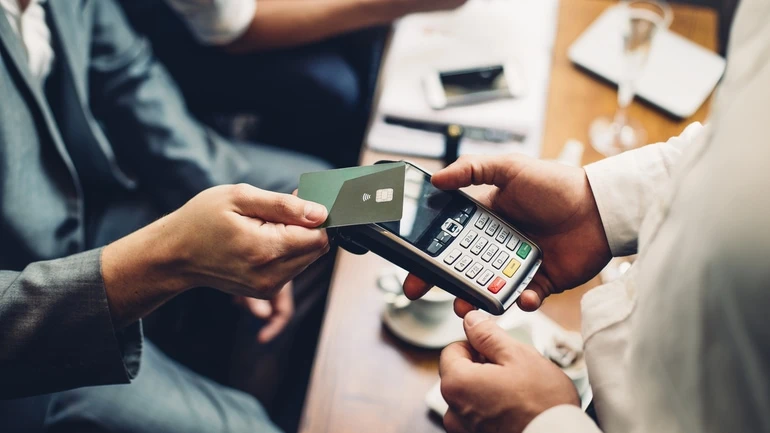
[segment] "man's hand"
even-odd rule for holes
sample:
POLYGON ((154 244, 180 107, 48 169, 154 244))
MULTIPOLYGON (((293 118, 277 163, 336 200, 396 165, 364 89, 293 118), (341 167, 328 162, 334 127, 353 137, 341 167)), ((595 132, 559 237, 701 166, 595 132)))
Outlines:
POLYGON ((134 233, 107 246, 102 254, 102 271, 113 316, 119 326, 136 320, 180 292, 193 287, 212 287, 234 295, 266 299, 273 298, 283 286, 329 249, 326 230, 314 229, 327 218, 327 210, 321 205, 306 201, 292 195, 273 193, 244 184, 213 187, 200 193, 178 210, 134 233))
POLYGON ((450 408, 444 417, 444 425, 448 433, 519 433, 539 414, 552 407, 564 404, 579 405, 579 397, 573 383, 560 369, 529 346, 520 343, 509 336, 482 312, 470 312, 465 316, 464 325, 468 342, 453 343, 445 348, 440 359, 441 391, 450 408))
POLYGON ((266 323, 260 330, 257 337, 258 342, 264 344, 273 340, 276 336, 280 334, 289 322, 294 312, 294 304, 292 282, 289 282, 280 290, 276 296, 269 300, 246 297, 235 297, 234 301, 249 312, 256 318, 264 320, 266 323))
MULTIPOLYGON (((522 294, 517 302, 523 310, 530 311, 537 309, 548 295, 575 287, 591 279, 604 267, 611 257, 610 249, 587 177, 582 169, 516 155, 504 156, 464 156, 451 165, 433 175, 432 182, 438 188, 449 190, 472 185, 486 184, 495 186, 487 196, 481 197, 480 201, 504 217, 515 227, 527 234, 543 251, 543 263, 527 289, 522 294)), ((404 290, 407 296, 414 299, 423 295, 431 286, 411 274, 404 283, 404 290)), ((455 310, 461 317, 474 307, 458 299, 455 304, 455 310)))

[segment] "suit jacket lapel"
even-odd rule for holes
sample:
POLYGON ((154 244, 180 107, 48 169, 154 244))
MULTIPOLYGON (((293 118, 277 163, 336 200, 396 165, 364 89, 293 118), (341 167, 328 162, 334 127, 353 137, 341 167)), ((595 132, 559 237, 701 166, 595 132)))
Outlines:
POLYGON ((41 114, 50 136, 57 150, 69 172, 75 188, 78 193, 82 190, 73 162, 66 149, 52 113, 43 94, 42 85, 39 80, 33 77, 28 67, 27 58, 20 37, 14 32, 5 16, 4 10, 0 10, 0 40, 4 46, 10 60, 11 66, 15 68, 32 98, 31 103, 35 105, 41 114))

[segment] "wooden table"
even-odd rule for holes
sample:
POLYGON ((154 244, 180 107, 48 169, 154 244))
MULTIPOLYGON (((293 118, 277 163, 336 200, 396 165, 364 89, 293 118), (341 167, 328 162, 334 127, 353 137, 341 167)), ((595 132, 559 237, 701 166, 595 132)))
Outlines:
MULTIPOLYGON (((439 352, 412 347, 395 338, 381 323, 380 316, 384 307, 382 295, 376 288, 376 276, 387 263, 373 254, 357 256, 341 251, 337 261, 320 341, 300 429, 304 433, 434 432, 443 431, 439 418, 430 416, 424 401, 425 394, 436 381, 439 352)), ((591 22, 615 2, 606 0, 561 0, 559 23, 553 62, 542 157, 549 159, 558 155, 565 141, 571 137, 588 143, 587 129, 591 120, 601 115, 612 115, 616 107, 617 90, 576 69, 567 58, 567 48, 591 22)), ((699 7, 674 5, 674 31, 711 50, 716 50, 717 16, 713 11, 699 7)), ((641 122, 647 130, 650 142, 661 141, 678 134, 690 121, 706 119, 707 107, 702 107, 692 118, 680 121, 667 117, 654 109, 636 102, 630 109, 630 115, 641 122)), ((580 329, 579 301, 584 292, 598 283, 593 281, 581 287, 549 299, 543 307, 546 314, 568 329, 580 329)), ((366 151, 362 163, 369 164, 379 159, 400 157, 366 151)), ((583 163, 589 163, 601 159, 600 155, 587 145, 583 163)), ((440 168, 440 162, 417 159, 418 163, 431 170, 440 168)))

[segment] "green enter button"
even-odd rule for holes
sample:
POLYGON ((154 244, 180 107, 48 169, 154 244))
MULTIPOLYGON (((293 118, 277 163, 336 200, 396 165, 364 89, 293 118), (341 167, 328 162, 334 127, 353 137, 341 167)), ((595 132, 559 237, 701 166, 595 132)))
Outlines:
POLYGON ((525 243, 522 243, 518 249, 517 254, 520 258, 525 259, 529 254, 532 248, 529 244, 525 243))

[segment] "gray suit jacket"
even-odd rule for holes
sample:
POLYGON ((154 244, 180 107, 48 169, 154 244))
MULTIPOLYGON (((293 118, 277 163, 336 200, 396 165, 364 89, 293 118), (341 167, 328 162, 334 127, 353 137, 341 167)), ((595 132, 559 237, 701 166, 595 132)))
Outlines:
POLYGON ((147 43, 135 35, 112 0, 49 0, 52 36, 61 46, 57 59, 66 92, 57 111, 49 107, 41 85, 29 72, 22 44, 0 12, 0 398, 42 393, 80 386, 126 382, 137 372, 141 337, 138 324, 121 331, 113 328, 100 271, 100 250, 86 251, 85 226, 84 184, 110 190, 130 190, 143 183, 162 211, 175 208, 199 191, 212 185, 240 181, 250 167, 229 144, 191 119, 173 82, 153 58, 147 43), (78 174, 73 163, 73 151, 79 155, 78 174))

